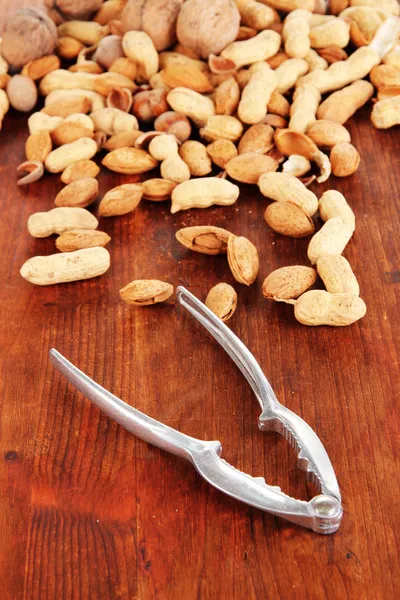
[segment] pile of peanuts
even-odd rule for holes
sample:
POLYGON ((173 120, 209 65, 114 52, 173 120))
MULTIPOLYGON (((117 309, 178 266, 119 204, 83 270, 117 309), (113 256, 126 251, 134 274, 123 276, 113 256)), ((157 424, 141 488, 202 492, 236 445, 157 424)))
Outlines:
MULTIPOLYGON (((3 35, 0 62, 0 121, 10 108, 31 112, 41 95, 45 106, 30 116, 25 161, 18 167, 19 185, 33 184, 47 172, 59 174, 65 186, 55 199, 55 209, 31 215, 27 228, 34 238, 59 234, 55 245, 62 254, 28 259, 20 271, 23 277, 34 284, 45 285, 99 276, 109 269, 108 234, 97 230, 99 220, 85 208, 97 200, 100 191, 96 177, 101 169, 93 159, 100 154, 102 166, 117 173, 147 176, 143 182, 123 184, 106 192, 97 209, 101 218, 130 214, 142 201, 171 201, 171 212, 218 205, 229 206, 238 200, 241 183, 257 185, 263 195, 274 202, 267 207, 265 220, 276 233, 292 237, 311 237, 307 256, 314 267, 295 265, 271 273, 263 283, 264 297, 294 304, 295 318, 306 325, 347 325, 362 317, 366 312, 354 274, 342 253, 356 228, 354 214, 344 197, 331 189, 319 198, 307 188, 312 183, 351 175, 359 168, 360 156, 343 124, 361 107, 372 99, 371 121, 375 128, 384 129, 400 124, 400 7, 397 0, 110 0, 85 0, 79 3, 47 0, 49 16, 36 9, 24 9, 10 19, 3 35), (319 273, 327 291, 310 289, 319 273), (318 212, 325 223, 316 234, 313 216, 318 212)), ((188 248, 208 254, 227 253, 229 266, 236 281, 249 286, 256 280, 259 266, 257 250, 247 238, 210 225, 178 230, 176 238, 188 248)), ((167 300, 174 292, 169 283, 139 279, 121 290, 122 299, 141 306, 167 300)), ((207 303, 224 321, 233 316, 238 297, 232 286, 222 283, 210 292, 207 303)))

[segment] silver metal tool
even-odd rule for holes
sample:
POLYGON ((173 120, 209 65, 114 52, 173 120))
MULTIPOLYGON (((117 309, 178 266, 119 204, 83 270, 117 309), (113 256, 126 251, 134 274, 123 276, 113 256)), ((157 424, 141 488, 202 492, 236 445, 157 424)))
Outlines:
POLYGON ((322 492, 308 502, 292 498, 282 492, 279 487, 268 485, 262 477, 253 477, 235 468, 221 458, 222 447, 220 441, 206 441, 195 439, 161 423, 130 406, 97 384, 54 349, 50 350, 50 358, 55 367, 77 388, 105 413, 142 440, 190 461, 202 477, 215 487, 231 497, 322 534, 331 534, 338 530, 343 513, 340 493, 333 467, 321 442, 313 430, 297 415, 279 403, 268 381, 254 357, 236 335, 200 301, 182 286, 177 291, 178 300, 211 334, 227 352, 245 376, 258 400, 262 410, 259 422, 259 429, 276 431, 285 437, 297 451, 299 467, 306 471, 309 478, 322 492))

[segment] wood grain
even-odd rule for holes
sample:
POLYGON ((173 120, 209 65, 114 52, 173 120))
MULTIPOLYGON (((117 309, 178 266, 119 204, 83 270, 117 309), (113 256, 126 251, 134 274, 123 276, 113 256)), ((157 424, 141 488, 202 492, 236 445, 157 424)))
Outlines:
MULTIPOLYGON (((3 600, 32 599, 216 599, 290 598, 392 599, 400 596, 398 519, 399 515, 399 376, 400 142, 399 129, 378 133, 369 122, 370 105, 348 123, 351 136, 363 159, 356 175, 312 188, 319 194, 330 187, 344 192, 357 216, 357 229, 345 253, 358 278, 369 311, 363 320, 348 328, 307 328, 294 321, 292 307, 264 301, 260 283, 273 268, 296 263, 306 264, 307 240, 294 240, 275 235, 262 220, 267 201, 254 188, 246 185, 236 206, 170 214, 168 205, 145 202, 132 215, 101 221, 101 228, 111 235, 112 268, 105 276, 91 281, 45 288, 34 287, 20 278, 18 269, 29 256, 54 253, 54 239, 33 240, 25 225, 31 212, 50 209, 61 184, 56 175, 21 190, 16 186, 15 168, 22 160, 27 131, 26 116, 9 113, 1 131, 0 342, 1 377, 0 382, 0 576, 3 600), (345 514, 338 534, 325 538, 227 498, 200 479, 189 464, 142 442, 108 419, 55 373, 48 361, 48 348, 55 347, 102 385, 146 413, 194 437, 222 440, 226 461, 254 476, 264 475, 269 483, 282 485, 283 490, 303 499, 313 492, 296 466, 296 455, 280 437, 257 430, 259 407, 246 382, 223 351, 174 304, 139 310, 120 303, 118 290, 133 278, 154 277, 184 285, 202 299, 219 280, 234 284, 240 299, 231 326, 258 359, 281 401, 299 414, 318 432, 330 455, 342 490, 345 514), (248 290, 233 281, 224 257, 210 257, 188 252, 173 237, 180 226, 213 223, 249 237, 260 250, 261 270, 257 283, 248 290)), ((132 179, 103 171, 100 177, 102 191, 132 179)), ((16 4, 0 1, 3 21, 16 4)))

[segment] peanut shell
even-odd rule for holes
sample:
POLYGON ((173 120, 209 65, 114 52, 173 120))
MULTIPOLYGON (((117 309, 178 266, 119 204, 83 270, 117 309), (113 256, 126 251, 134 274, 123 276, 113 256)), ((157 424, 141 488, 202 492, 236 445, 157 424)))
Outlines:
POLYGON ((183 87, 177 87, 170 91, 167 96, 168 103, 172 108, 175 111, 182 114, 187 117, 191 118, 197 127, 204 127, 206 124, 209 117, 215 115, 215 105, 211 98, 202 95, 190 89, 183 87))
MULTIPOLYGON (((371 115, 371 120, 374 127, 378 129, 387 129, 400 124, 400 95, 393 95, 395 96, 390 96, 378 101, 374 106, 371 115)), ((399 88, 399 86, 395 86, 395 93, 399 88)))
POLYGON ((228 206, 235 203, 240 193, 239 187, 226 180, 215 177, 206 177, 199 179, 194 179, 181 183, 173 190, 171 198, 172 200, 171 213, 192 208, 206 208, 215 204, 217 205, 228 206))
POLYGON ((323 222, 336 217, 341 217, 349 222, 355 230, 355 216, 345 197, 339 192, 335 190, 329 190, 324 192, 319 201, 319 212, 323 222))
POLYGON ((16 170, 17 174, 20 175, 26 174, 18 180, 17 185, 21 186, 30 184, 39 180, 43 176, 44 172, 44 167, 42 163, 38 161, 25 161, 18 166, 16 170))
POLYGON ((310 160, 314 160, 319 151, 317 146, 311 138, 302 132, 289 129, 284 129, 280 130, 277 130, 274 137, 277 148, 283 154, 289 156, 294 155, 294 154, 303 156, 310 160))
POLYGON ((60 24, 58 27, 58 31, 59 37, 70 36, 84 44, 90 46, 97 44, 104 36, 108 34, 108 28, 92 21, 71 20, 60 24))
POLYGON ((106 102, 107 107, 112 108, 116 108, 123 111, 128 113, 131 109, 133 101, 132 91, 126 88, 115 88, 109 93, 107 97, 106 102))
POLYGON ((260 61, 264 61, 273 56, 278 52, 281 41, 281 36, 276 32, 270 29, 261 32, 249 39, 242 41, 236 41, 225 47, 221 53, 221 57, 232 60, 238 67, 252 64, 260 61))
POLYGON ((58 173, 63 171, 71 164, 79 160, 92 158, 97 152, 97 145, 95 141, 89 138, 82 138, 71 143, 62 146, 49 153, 45 160, 45 168, 51 173, 58 173))
POLYGON ((302 295, 296 302, 294 308, 295 317, 300 323, 311 326, 325 325, 334 326, 346 326, 351 324, 362 318, 366 313, 366 307, 364 301, 356 295, 346 293, 332 294, 326 291, 320 290, 311 290, 302 295))
POLYGON ((38 212, 31 215, 28 219, 27 227, 30 234, 36 238, 42 238, 47 237, 55 233, 60 234, 72 229, 96 229, 98 225, 97 218, 84 208, 74 207, 59 207, 45 212, 38 212))
POLYGON ((110 263, 110 257, 109 253, 105 248, 99 247, 87 248, 67 253, 56 254, 48 256, 37 256, 32 258, 25 262, 20 271, 21 276, 28 281, 37 285, 48 285, 89 279, 103 274, 109 269, 110 263))
POLYGON ((311 263, 315 264, 320 257, 327 254, 334 255, 341 254, 352 236, 354 230, 353 228, 353 224, 341 217, 335 217, 328 220, 323 226, 311 239, 308 248, 308 257, 311 263))
POLYGON ((159 69, 159 56, 151 38, 143 31, 127 31, 123 37, 122 42, 122 47, 125 54, 128 58, 135 62, 137 66, 136 81, 139 83, 145 83, 149 81, 152 75, 156 74, 159 69))
POLYGON ((128 131, 134 131, 138 129, 138 122, 135 116, 127 113, 123 110, 117 108, 107 107, 91 113, 90 117, 94 124, 96 131, 101 131, 110 136, 128 131))
POLYGON ((317 259, 316 265, 318 273, 324 283, 327 291, 331 293, 348 293, 356 295, 359 295, 360 291, 358 282, 348 261, 342 255, 324 255, 317 259))
POLYGON ((212 162, 205 146, 200 142, 193 140, 188 140, 181 145, 179 149, 179 154, 180 156, 188 166, 192 177, 202 177, 209 174, 212 170, 212 162))
POLYGON ((273 200, 282 202, 289 201, 298 206, 310 217, 318 210, 318 200, 314 193, 309 190, 295 177, 286 173, 276 173, 267 173, 261 176, 258 183, 261 193, 265 196, 273 200))

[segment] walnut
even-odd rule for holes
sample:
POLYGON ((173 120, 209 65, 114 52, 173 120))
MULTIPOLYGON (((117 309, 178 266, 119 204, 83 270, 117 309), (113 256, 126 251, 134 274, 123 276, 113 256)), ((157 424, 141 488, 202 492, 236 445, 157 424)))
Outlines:
POLYGON ((27 7, 22 9, 15 13, 8 22, 3 34, 2 53, 7 62, 15 69, 19 69, 30 61, 40 58, 45 55, 53 53, 57 39, 57 29, 53 21, 49 18, 45 12, 39 9, 31 7, 27 7))
POLYGON ((52 17, 58 24, 66 20, 87 20, 95 11, 99 9, 103 2, 103 0, 45 0, 45 3, 52 17))
POLYGON ((121 15, 121 20, 125 31, 138 30, 143 31, 149 35, 158 51, 162 51, 174 44, 176 40, 176 21, 180 10, 184 0, 129 0, 121 15))
POLYGON ((235 40, 239 31, 240 21, 240 15, 235 3, 231 0, 187 0, 182 7, 177 20, 177 38, 182 45, 195 51, 205 60, 212 53, 218 55, 226 46, 235 40))

